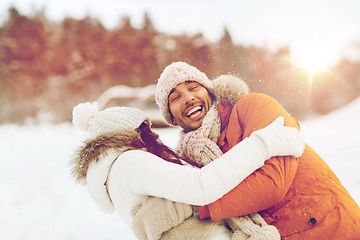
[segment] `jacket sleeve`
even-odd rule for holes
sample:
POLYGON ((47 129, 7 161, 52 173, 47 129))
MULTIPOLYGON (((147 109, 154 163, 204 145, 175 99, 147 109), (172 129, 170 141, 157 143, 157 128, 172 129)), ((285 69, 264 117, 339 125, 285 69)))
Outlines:
POLYGON ((132 192, 142 195, 148 195, 167 199, 172 201, 185 203, 193 205, 205 205, 215 201, 231 190, 250 174, 241 174, 245 168, 251 173, 263 165, 266 157, 264 145, 259 137, 248 137, 236 149, 240 158, 237 158, 229 157, 225 154, 215 161, 200 169, 176 164, 165 161, 157 156, 147 152, 139 150, 133 150, 125 152, 118 157, 111 169, 108 180, 109 188, 116 188, 116 185, 126 186, 132 192), (240 161, 241 158, 249 159, 246 161, 240 161))
MULTIPOLYGON (((249 176, 232 190, 220 199, 204 207, 198 207, 201 218, 211 217, 211 221, 216 221, 234 216, 241 216, 267 209, 279 203, 287 193, 293 181, 299 163, 297 158, 287 156, 285 157, 273 157, 266 161, 264 165, 249 176)), ((239 100, 235 105, 232 111, 229 123, 230 128, 228 128, 226 134, 231 139, 238 139, 234 142, 230 142, 229 148, 231 148, 236 142, 242 140, 235 137, 236 131, 240 131, 244 138, 248 136, 253 132, 267 125, 279 116, 283 116, 285 120, 285 126, 300 128, 296 120, 292 118, 280 104, 269 96, 262 94, 250 94, 239 100)))

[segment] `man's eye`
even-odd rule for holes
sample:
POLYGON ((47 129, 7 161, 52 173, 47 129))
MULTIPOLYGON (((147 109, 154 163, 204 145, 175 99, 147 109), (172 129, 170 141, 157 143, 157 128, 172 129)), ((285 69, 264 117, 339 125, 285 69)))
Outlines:
POLYGON ((172 102, 176 101, 179 97, 179 95, 175 95, 177 96, 171 96, 170 101, 171 102, 172 102))

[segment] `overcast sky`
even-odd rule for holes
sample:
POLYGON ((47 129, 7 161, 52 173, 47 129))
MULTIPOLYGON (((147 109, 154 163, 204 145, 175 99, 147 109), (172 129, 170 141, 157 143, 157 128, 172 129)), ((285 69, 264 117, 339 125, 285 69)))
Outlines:
POLYGON ((246 45, 266 46, 271 48, 288 45, 292 48, 293 52, 301 52, 310 45, 314 45, 318 48, 322 48, 322 53, 327 53, 331 59, 345 52, 360 55, 358 46, 356 54, 350 46, 360 42, 360 0, 354 0, 221 0, 183 0, 179 1, 163 0, 0 0, 0 17, 2 21, 7 18, 7 10, 11 4, 24 14, 29 14, 45 6, 45 15, 50 19, 58 21, 67 16, 78 18, 88 15, 99 18, 107 28, 111 28, 116 26, 121 22, 121 18, 125 15, 129 16, 134 26, 141 26, 144 12, 148 12, 156 28, 160 31, 178 34, 184 33, 193 34, 201 32, 208 40, 215 41, 221 37, 225 25, 229 30, 234 41, 246 45))

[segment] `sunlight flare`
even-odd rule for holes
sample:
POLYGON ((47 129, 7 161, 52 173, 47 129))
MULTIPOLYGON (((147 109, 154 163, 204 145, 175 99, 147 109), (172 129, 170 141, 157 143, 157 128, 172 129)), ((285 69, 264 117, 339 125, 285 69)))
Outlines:
POLYGON ((329 53, 320 47, 313 47, 305 51, 304 51, 300 65, 307 69, 307 70, 310 74, 319 73, 326 71, 331 65, 332 64, 332 60, 329 55, 329 53))
POLYGON ((317 73, 325 72, 331 65, 333 65, 336 60, 336 56, 331 56, 334 55, 333 49, 325 44, 326 43, 321 44, 315 41, 314 41, 308 45, 297 45, 293 50, 293 62, 298 66, 305 68, 311 75, 317 73))

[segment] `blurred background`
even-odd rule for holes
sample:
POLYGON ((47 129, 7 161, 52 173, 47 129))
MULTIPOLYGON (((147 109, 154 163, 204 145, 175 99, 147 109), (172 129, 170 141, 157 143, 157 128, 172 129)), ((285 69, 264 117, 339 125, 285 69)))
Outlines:
MULTIPOLYGON (((288 111, 299 120, 328 113, 349 103, 360 95, 360 2, 355 0, 335 1, 331 0, 307 1, 260 0, 256 1, 241 0, 209 1, 161 1, 73 0, 1 0, 0 8, 0 123, 37 123, 43 121, 55 123, 70 121, 73 106, 81 102, 98 100, 101 96, 104 106, 113 98, 117 97, 119 101, 111 104, 135 104, 138 95, 126 96, 119 85, 138 89, 155 83, 165 66, 174 61, 185 61, 206 73, 211 79, 223 74, 232 73, 245 80, 254 92, 261 92, 269 94, 281 102, 288 111)), ((143 107, 156 108, 151 95, 154 88, 150 86, 147 99, 137 102, 143 107)))

